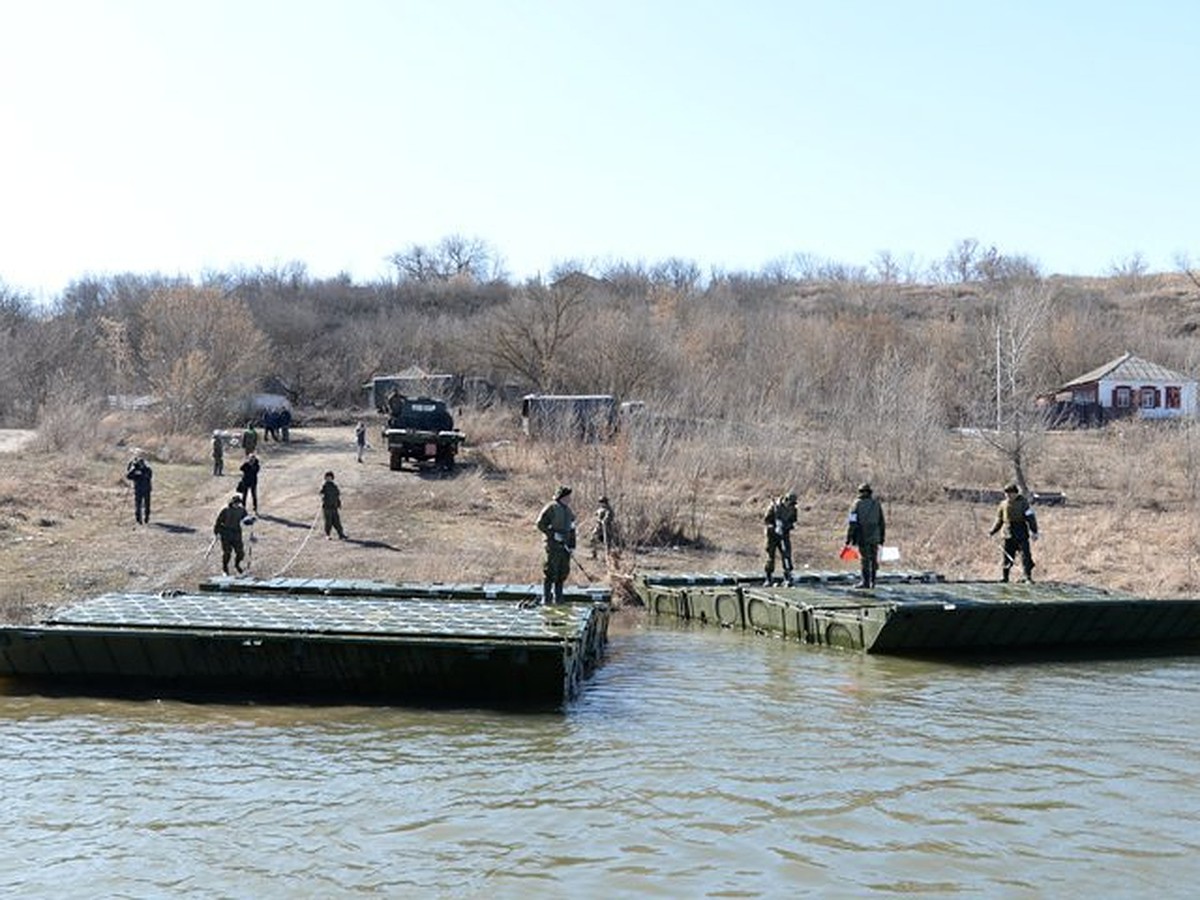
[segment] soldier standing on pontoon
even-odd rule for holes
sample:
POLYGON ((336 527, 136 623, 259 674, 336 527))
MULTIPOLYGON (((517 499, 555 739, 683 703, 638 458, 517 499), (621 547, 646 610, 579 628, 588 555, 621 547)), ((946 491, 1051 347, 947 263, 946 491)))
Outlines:
POLYGON ((999 505, 994 523, 988 535, 994 535, 1003 528, 1003 544, 1002 581, 1008 583, 1011 569, 1019 552, 1021 558, 1025 582, 1032 583, 1032 571, 1035 565, 1032 558, 1030 542, 1037 539, 1038 525, 1034 511, 1020 492, 1015 482, 1004 487, 1006 497, 999 505))
POLYGON ((576 540, 576 517, 565 500, 572 492, 570 487, 560 486, 556 491, 552 502, 543 507, 536 521, 536 527, 545 537, 545 553, 543 589, 543 605, 561 603, 563 599, 563 585, 570 572, 571 556, 576 540))
POLYGON ((783 571, 785 583, 792 583, 793 563, 790 535, 797 521, 797 497, 794 492, 790 492, 771 503, 763 517, 766 541, 765 584, 769 586, 773 583, 773 574, 775 567, 775 557, 778 553, 783 571))
POLYGON ((870 589, 875 587, 879 548, 885 538, 886 528, 883 510, 880 501, 874 497, 870 484, 862 483, 857 490, 858 498, 849 512, 846 544, 857 547, 859 551, 861 563, 861 579, 856 588, 870 589))

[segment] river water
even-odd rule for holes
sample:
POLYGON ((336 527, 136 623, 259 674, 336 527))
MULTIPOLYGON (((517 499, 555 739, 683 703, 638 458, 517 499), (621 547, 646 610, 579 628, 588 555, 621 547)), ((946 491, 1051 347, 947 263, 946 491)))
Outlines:
POLYGON ((909 661, 812 648, 741 633, 632 619, 613 623, 607 660, 565 713, 536 715, 350 707, 311 708, 0 696, 0 749, 4 774, 0 888, 25 897, 863 897, 1193 897, 1200 866, 1200 657, 973 665, 909 661))

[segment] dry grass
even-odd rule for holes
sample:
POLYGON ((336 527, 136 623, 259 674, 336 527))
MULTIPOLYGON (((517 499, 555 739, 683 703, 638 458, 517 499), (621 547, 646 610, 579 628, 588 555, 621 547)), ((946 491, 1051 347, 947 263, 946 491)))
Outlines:
MULTIPOLYGON (((751 437, 623 438, 604 446, 529 442, 505 416, 466 414, 461 424, 471 439, 452 478, 389 470, 378 440, 362 466, 354 461, 353 425, 295 429, 289 445, 263 445, 259 521, 252 549, 252 573, 407 580, 533 582, 540 579, 541 546, 532 522, 558 483, 571 483, 584 546, 596 500, 603 492, 612 498, 625 533, 655 547, 628 551, 611 570, 582 550, 579 561, 589 574, 620 587, 631 574, 646 569, 758 571, 761 561, 760 515, 769 498, 793 487, 800 494, 800 516, 793 543, 798 567, 842 568, 837 558, 854 481, 868 476, 885 502, 890 543, 902 549, 902 567, 938 571, 953 579, 997 577, 999 544, 987 535, 994 512, 992 505, 945 501, 940 486, 995 487, 1008 478, 1004 467, 979 440, 951 437, 941 468, 917 481, 894 480, 860 461, 841 461, 838 477, 821 469, 831 457, 829 439, 810 433, 760 447, 751 437), (314 525, 322 472, 333 469, 344 494, 343 520, 351 541, 328 543, 314 525)), ((107 590, 189 588, 220 569, 215 552, 206 556, 213 519, 234 488, 238 458, 228 457, 225 478, 211 477, 207 437, 161 439, 144 421, 107 419, 87 451, 67 434, 60 449, 39 448, 6 455, 0 499, 0 617, 26 622, 67 601, 107 590), (123 464, 135 447, 146 452, 155 470, 154 525, 136 527, 123 464)), ((1041 580, 1081 582, 1146 596, 1194 596, 1199 591, 1195 429, 1132 424, 1106 431, 1049 434, 1031 471, 1037 491, 1064 491, 1068 505, 1040 509, 1043 538, 1034 548, 1041 580)))

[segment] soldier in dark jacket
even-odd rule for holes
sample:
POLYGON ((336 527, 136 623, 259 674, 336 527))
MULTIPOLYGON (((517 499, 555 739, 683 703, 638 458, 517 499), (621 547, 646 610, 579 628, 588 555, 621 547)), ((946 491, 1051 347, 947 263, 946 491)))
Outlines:
POLYGON ((267 408, 262 414, 263 434, 262 436, 264 444, 268 443, 274 438, 277 442, 279 438, 277 427, 277 414, 275 408, 267 408))
POLYGON ((241 574, 244 555, 244 548, 242 536, 242 522, 246 515, 241 495, 234 495, 226 506, 219 512, 214 525, 214 534, 220 539, 222 550, 222 567, 225 574, 229 575, 229 562, 233 554, 236 571, 241 574))
POLYGON ((223 449, 223 440, 221 435, 218 431, 213 431, 212 440, 213 476, 221 476, 223 473, 223 460, 224 454, 223 449))
POLYGON ((345 536, 340 519, 340 490, 335 481, 335 477, 333 471, 327 471, 324 476, 324 482, 320 490, 325 534, 328 540, 331 536, 331 532, 336 530, 339 538, 344 540, 345 536))
POLYGON ((239 485, 239 490, 242 495, 244 505, 248 497, 252 501, 252 507, 255 514, 257 514, 257 488, 260 463, 255 453, 251 452, 240 466, 242 476, 239 485))
POLYGON ((855 587, 869 589, 875 587, 879 548, 885 539, 886 529, 884 514, 880 501, 874 497, 870 484, 864 483, 858 487, 856 501, 849 512, 846 544, 857 547, 859 551, 861 563, 861 580, 855 587))
POLYGON ((135 518, 138 524, 149 524, 152 486, 152 470, 143 457, 139 455, 127 465, 126 478, 133 482, 135 506, 135 518))
POLYGON ((766 541, 765 584, 772 585, 775 566, 775 557, 778 553, 783 570, 785 582, 790 583, 792 579, 793 567, 792 551, 790 535, 797 521, 797 496, 793 491, 771 502, 763 518, 766 541))
POLYGON ((1034 511, 1020 493, 1016 484, 1010 483, 1004 489, 1006 497, 999 505, 994 523, 988 535, 994 535, 1003 528, 1003 544, 1002 581, 1009 581, 1010 571, 1018 552, 1021 556, 1025 581, 1032 583, 1032 571, 1035 565, 1032 559, 1030 542, 1037 539, 1038 525, 1034 511))
POLYGON ((571 493, 571 488, 561 485, 555 493, 554 500, 541 509, 535 525, 545 538, 545 553, 543 589, 543 604, 561 603, 563 598, 563 585, 570 572, 571 553, 576 544, 576 523, 574 514, 565 500, 571 493))

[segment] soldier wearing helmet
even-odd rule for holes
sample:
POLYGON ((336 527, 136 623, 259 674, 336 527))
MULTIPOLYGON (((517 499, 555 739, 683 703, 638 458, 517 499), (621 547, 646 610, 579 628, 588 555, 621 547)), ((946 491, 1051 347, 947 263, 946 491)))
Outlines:
POLYGON ((246 514, 241 495, 235 494, 217 516, 214 526, 214 535, 220 539, 222 550, 222 567, 225 574, 229 574, 229 562, 232 554, 237 573, 241 573, 244 556, 244 547, 242 535, 242 524, 246 514))
POLYGON ((615 514, 608 496, 600 496, 594 516, 595 520, 590 538, 591 556, 595 560, 598 549, 603 549, 606 558, 621 545, 615 514))
POLYGON ((1009 581, 1010 571, 1019 553, 1021 558, 1025 581, 1032 583, 1032 571, 1035 565, 1032 558, 1030 542, 1037 539, 1038 525, 1034 511, 1020 492, 1017 484, 1011 483, 1004 487, 1005 497, 998 506, 995 520, 988 535, 994 535, 1003 529, 1002 581, 1009 581))
POLYGON ((572 492, 570 487, 560 486, 555 492, 553 501, 544 506, 536 521, 536 527, 545 536, 545 552, 543 590, 543 604, 561 603, 563 599, 563 585, 570 572, 571 554, 576 544, 576 523, 574 514, 566 500, 572 492))

